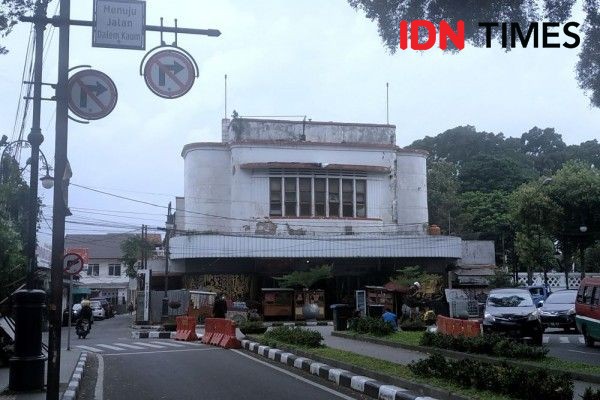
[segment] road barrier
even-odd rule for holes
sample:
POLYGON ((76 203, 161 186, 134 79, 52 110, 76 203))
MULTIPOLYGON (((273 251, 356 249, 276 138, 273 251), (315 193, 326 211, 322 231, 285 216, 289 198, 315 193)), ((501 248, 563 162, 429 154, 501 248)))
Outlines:
POLYGON ((227 319, 215 318, 205 318, 205 331, 201 341, 206 344, 210 344, 226 348, 241 348, 241 342, 236 337, 236 327, 235 322, 227 319))
POLYGON ((196 318, 187 316, 176 316, 176 333, 175 340, 189 341, 193 341, 198 340, 196 333, 196 318))
POLYGON ((466 320, 450 318, 440 315, 438 315, 437 320, 437 328, 438 332, 449 335, 456 336, 474 337, 481 335, 481 329, 480 322, 475 320, 466 320))

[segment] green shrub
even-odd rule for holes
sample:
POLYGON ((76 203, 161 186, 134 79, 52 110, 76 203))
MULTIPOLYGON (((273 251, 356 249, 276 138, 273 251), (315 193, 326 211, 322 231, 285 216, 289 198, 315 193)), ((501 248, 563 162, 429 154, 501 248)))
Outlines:
POLYGON ((463 352, 489 355, 502 357, 533 360, 539 360, 544 358, 550 350, 544 347, 531 346, 516 342, 500 335, 488 334, 475 337, 454 336, 438 333, 425 332, 421 338, 420 343, 423 346, 433 347, 463 352))
POLYGON ((353 318, 349 320, 348 325, 348 329, 355 332, 362 334, 371 334, 377 336, 383 336, 388 335, 394 332, 394 328, 390 324, 383 321, 383 319, 368 317, 362 317, 360 318, 353 318))
POLYGON ((274 340, 286 343, 291 344, 309 347, 320 347, 323 340, 321 333, 316 331, 304 329, 297 327, 292 327, 284 326, 274 328, 266 332, 263 337, 269 340, 274 340))
MULTIPOLYGON (((453 382, 467 388, 474 388, 504 394, 510 397, 522 399, 569 400, 573 399, 573 382, 567 373, 552 373, 542 370, 531 370, 507 365, 506 363, 493 364, 471 360, 448 360, 440 355, 433 355, 426 359, 409 364, 409 369, 416 375, 426 377, 435 377, 453 382)), ((591 396, 588 400, 596 400, 591 396)))
POLYGON ((267 328, 267 327, 264 326, 262 321, 251 321, 247 320, 243 322, 239 325, 239 327, 240 331, 245 334, 262 334, 266 332, 267 328))
POLYGON ((400 325, 400 329, 404 331, 425 331, 427 328, 425 322, 418 320, 414 321, 408 321, 404 322, 400 325))
POLYGON ((582 400, 600 400, 600 390, 595 390, 590 387, 587 387, 582 397, 582 400))

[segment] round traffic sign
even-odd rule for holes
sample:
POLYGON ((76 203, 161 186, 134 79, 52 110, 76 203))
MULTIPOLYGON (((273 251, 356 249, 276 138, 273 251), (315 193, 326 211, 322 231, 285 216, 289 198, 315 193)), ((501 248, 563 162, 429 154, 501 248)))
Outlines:
POLYGON ((179 51, 170 49, 156 52, 147 61, 144 68, 144 77, 147 85, 153 93, 161 97, 171 99, 180 97, 187 93, 193 85, 195 78, 195 69, 192 60, 186 55, 179 51))
POLYGON ((84 261, 80 254, 74 253, 67 253, 63 259, 63 271, 68 274, 74 275, 78 274, 82 270, 84 266, 84 261))
POLYGON ((78 72, 71 76, 68 82, 69 104, 69 108, 73 113, 82 118, 90 120, 96 120, 106 117, 114 108, 117 102, 118 95, 116 87, 113 81, 105 74, 99 71, 91 69, 87 69, 78 72))

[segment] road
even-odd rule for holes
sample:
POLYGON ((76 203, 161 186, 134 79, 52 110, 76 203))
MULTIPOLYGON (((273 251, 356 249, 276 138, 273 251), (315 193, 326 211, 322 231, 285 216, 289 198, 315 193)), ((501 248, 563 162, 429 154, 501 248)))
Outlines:
POLYGON ((272 364, 242 351, 223 349, 198 343, 180 342, 168 339, 130 339, 129 317, 118 316, 113 319, 96 322, 87 340, 76 339, 72 341, 72 349, 89 351, 95 360, 91 363, 94 370, 86 374, 87 386, 80 399, 128 400, 140 398, 145 400, 174 399, 247 399, 252 400, 281 399, 362 399, 362 396, 307 374, 298 375, 295 369, 286 368, 280 363, 272 364))
POLYGON ((565 333, 561 330, 551 329, 547 329, 544 335, 544 343, 550 350, 548 355, 568 361, 581 362, 594 365, 600 365, 600 343, 593 348, 586 347, 584 343, 583 336, 574 332, 572 333, 565 333))

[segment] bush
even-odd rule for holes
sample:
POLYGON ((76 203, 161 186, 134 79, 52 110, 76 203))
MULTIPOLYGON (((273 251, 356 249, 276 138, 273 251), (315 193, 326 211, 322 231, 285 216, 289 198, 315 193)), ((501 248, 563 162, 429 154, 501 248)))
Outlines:
POLYGON ((535 347, 516 342, 500 335, 488 334, 475 337, 454 336, 438 333, 425 332, 421 338, 420 343, 423 346, 433 347, 463 352, 489 355, 502 357, 533 360, 542 360, 547 354, 549 349, 542 347, 535 347))
POLYGON ((390 334, 394 332, 394 328, 388 323, 387 323, 381 319, 369 317, 363 317, 361 318, 353 318, 349 320, 348 325, 348 329, 355 332, 362 334, 371 334, 377 336, 385 336, 390 334))
POLYGON ((243 322, 239 325, 239 327, 240 331, 244 334, 262 334, 266 332, 267 328, 267 327, 264 326, 262 321, 251 321, 247 320, 243 322))
POLYGON ((416 320, 418 321, 408 321, 404 322, 400 325, 400 329, 403 331, 424 331, 428 328, 424 322, 420 321, 416 320))
POLYGON ((582 400, 600 400, 600 390, 595 390, 590 387, 587 387, 582 397, 582 400))
POLYGON ((320 347, 323 340, 321 333, 316 331, 303 329, 298 327, 292 327, 284 326, 274 328, 266 332, 264 336, 267 340, 274 340, 290 344, 314 348, 315 347, 320 347))
POLYGON ((456 383, 464 387, 504 394, 512 398, 527 399, 537 398, 549 400, 571 400, 573 396, 573 382, 567 373, 551 373, 541 370, 531 370, 510 366, 505 363, 493 364, 470 360, 448 360, 439 355, 434 355, 426 359, 409 364, 409 369, 416 375, 430 378, 435 377, 456 383))

